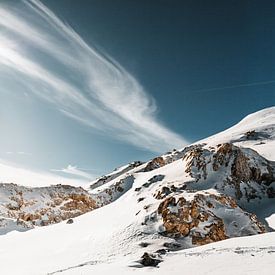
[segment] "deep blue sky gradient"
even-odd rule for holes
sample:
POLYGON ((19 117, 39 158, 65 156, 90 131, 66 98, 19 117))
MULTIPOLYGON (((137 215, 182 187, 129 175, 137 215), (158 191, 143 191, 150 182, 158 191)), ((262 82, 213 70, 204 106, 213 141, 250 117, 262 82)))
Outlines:
MULTIPOLYGON (((158 117, 171 129, 192 142, 228 128, 250 113, 275 104, 275 2, 271 1, 229 1, 168 1, 90 0, 43 0, 43 2, 60 17, 67 22, 90 44, 102 50, 114 58, 132 74, 156 100, 158 108, 158 117), (223 87, 262 82, 274 80, 274 83, 228 88, 223 87)), ((119 165, 138 159, 145 160, 156 154, 114 140, 88 129, 65 117, 37 98, 29 98, 23 95, 19 98, 7 93, 1 107, 2 118, 9 115, 10 122, 6 123, 3 130, 16 136, 15 141, 10 140, 7 135, 2 137, 1 156, 14 160, 14 155, 5 156, 5 151, 30 151, 32 156, 17 156, 17 161, 27 165, 48 169, 65 167, 69 164, 74 164, 80 167, 91 168, 101 174, 119 165)))
POLYGON ((274 54, 275 24, 275 1, 137 1, 108 1, 104 0, 80 1, 64 0, 58 1, 48 0, 44 2, 72 25, 88 42, 101 48, 116 59, 128 70, 139 79, 146 89, 150 93, 156 98, 160 111, 160 117, 171 127, 191 140, 196 140, 221 130, 235 123, 248 113, 273 105, 275 101, 274 94, 275 84, 243 87, 205 92, 199 90, 242 84, 275 80, 274 54))

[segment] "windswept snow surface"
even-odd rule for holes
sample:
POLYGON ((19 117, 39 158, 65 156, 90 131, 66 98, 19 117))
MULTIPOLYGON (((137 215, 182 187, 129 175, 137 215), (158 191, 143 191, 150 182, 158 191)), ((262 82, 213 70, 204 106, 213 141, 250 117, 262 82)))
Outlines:
MULTIPOLYGON (((163 186, 174 186, 176 196, 183 195, 187 201, 193 199, 196 194, 219 196, 219 192, 210 181, 219 179, 213 176, 215 171, 211 171, 205 187, 191 192, 184 191, 183 186, 195 180, 186 171, 187 162, 182 160, 185 149, 164 154, 165 163, 162 167, 151 169, 147 168, 149 163, 140 164, 135 167, 124 166, 99 180, 91 183, 92 187, 86 187, 92 195, 101 194, 101 201, 104 206, 76 218, 71 225, 64 222, 43 227, 39 227, 25 232, 18 232, 14 231, 0 236, 0 250, 1 274, 9 275, 70 274, 157 274, 161 275, 204 274, 272 274, 275 267, 275 233, 273 232, 246 237, 240 237, 193 248, 186 241, 186 249, 179 251, 171 251, 164 255, 156 255, 162 262, 156 267, 143 267, 138 261, 145 252, 153 253, 166 247, 165 243, 176 247, 178 241, 161 233, 163 229, 163 224, 160 216, 155 215, 157 206, 162 201, 155 196, 163 186)), ((221 133, 199 142, 208 148, 212 146, 217 148, 217 144, 230 142, 240 147, 252 148, 270 160, 275 160, 274 138, 275 134, 275 107, 255 113, 249 116, 236 125, 221 133), (253 132, 247 136, 248 131, 253 132)), ((275 209, 270 207, 275 204, 274 199, 263 197, 259 204, 253 204, 256 209, 262 207, 263 214, 269 226, 275 228, 275 209)), ((232 224, 230 218, 237 212, 236 221, 242 219, 243 213, 240 208, 227 208, 212 209, 214 213, 223 215, 229 224, 228 229, 232 224)), ((238 237, 243 228, 252 229, 246 214, 247 224, 237 223, 244 228, 236 227, 234 235, 238 237)), ((170 210, 177 213, 179 207, 175 206, 170 210)), ((220 172, 227 172, 225 165, 220 172)), ((199 180, 197 184, 202 184, 204 180, 199 180)))
POLYGON ((270 107, 251 114, 247 116, 238 123, 230 128, 224 131, 212 136, 202 140, 196 143, 206 143, 210 146, 216 144, 228 142, 233 143, 238 146, 241 146, 251 148, 267 159, 275 161, 275 107, 270 107), (255 130, 253 131, 257 132, 249 138, 246 138, 245 133, 255 130))
POLYGON ((123 259, 118 259, 117 263, 109 264, 101 264, 97 265, 91 262, 85 263, 81 266, 71 267, 61 273, 68 275, 79 274, 86 275, 91 274, 104 275, 109 273, 126 275, 129 274, 148 274, 165 275, 169 274, 178 275, 186 274, 199 275, 221 275, 219 274, 228 275, 259 275, 270 275, 274 269, 275 245, 275 233, 265 233, 267 234, 248 237, 236 238, 207 245, 196 248, 188 249, 178 252, 171 252, 166 256, 164 261, 160 263, 158 268, 151 267, 143 268, 134 267, 134 264, 128 265, 127 257, 123 259))

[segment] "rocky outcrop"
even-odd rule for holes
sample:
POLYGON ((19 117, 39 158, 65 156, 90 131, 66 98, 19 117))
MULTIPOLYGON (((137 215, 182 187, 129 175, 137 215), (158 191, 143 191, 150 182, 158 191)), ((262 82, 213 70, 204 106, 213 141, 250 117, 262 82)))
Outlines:
POLYGON ((144 163, 140 161, 135 161, 131 163, 130 163, 124 167, 116 169, 111 173, 107 175, 102 176, 94 181, 90 186, 90 189, 94 189, 99 187, 109 182, 114 180, 120 176, 138 167, 144 163))
POLYGON ((23 221, 23 220, 1 217, 0 220, 0 235, 2 235, 14 230, 22 232, 32 229, 34 226, 32 223, 23 221))
POLYGON ((28 188, 16 185, 17 184, 0 184, 0 195, 6 198, 0 205, 0 210, 1 216, 15 221, 19 229, 22 224, 26 228, 31 228, 34 226, 43 226, 63 221, 83 214, 97 208, 97 205, 93 197, 81 187, 75 187, 67 185, 57 185, 39 188, 28 188))
POLYGON ((195 182, 199 182, 200 184, 212 182, 213 186, 212 187, 224 193, 235 197, 238 200, 242 198, 248 201, 257 198, 268 197, 273 198, 275 193, 274 187, 270 185, 275 181, 275 168, 274 163, 269 161, 262 157, 254 150, 246 148, 240 148, 229 143, 225 143, 209 148, 201 146, 203 145, 198 145, 192 148, 184 155, 183 160, 185 163, 185 172, 189 174, 194 180, 195 182))
POLYGON ((208 149, 203 149, 201 145, 200 145, 192 147, 183 157, 183 160, 186 161, 186 167, 185 172, 187 173, 197 181, 201 179, 206 179, 207 177, 207 164, 210 162, 207 159, 208 154, 210 153, 208 149))
POLYGON ((186 184, 182 184, 178 186, 173 185, 175 184, 171 184, 167 183, 169 184, 161 186, 158 188, 157 188, 153 196, 157 199, 159 200, 165 198, 169 195, 172 194, 178 194, 183 192, 186 188, 186 184))
POLYGON ((149 266, 156 267, 161 261, 162 260, 158 259, 153 255, 146 252, 142 255, 140 262, 143 266, 149 266))
POLYGON ((148 172, 154 170, 163 166, 167 164, 166 163, 163 157, 157 157, 155 158, 148 162, 148 163, 144 169, 144 172, 148 172))
POLYGON ((165 230, 162 234, 175 238, 190 238, 193 245, 201 245, 226 239, 232 237, 262 233, 266 232, 264 226, 259 222, 255 216, 244 211, 238 206, 235 200, 227 196, 223 195, 206 194, 196 193, 192 199, 181 196, 170 196, 160 203, 157 212, 161 216, 165 230))
POLYGON ((100 190, 98 190, 94 197, 98 206, 103 206, 112 202, 119 198, 121 196, 131 188, 133 184, 135 179, 133 175, 129 175, 126 173, 124 177, 113 181, 113 182, 109 184, 100 190))

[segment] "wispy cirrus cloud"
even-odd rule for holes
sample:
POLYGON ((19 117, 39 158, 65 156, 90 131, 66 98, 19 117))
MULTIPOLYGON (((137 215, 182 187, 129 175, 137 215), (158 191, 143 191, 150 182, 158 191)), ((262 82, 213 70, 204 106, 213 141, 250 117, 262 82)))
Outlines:
POLYGON ((62 21, 40 1, 34 0, 24 0, 20 9, 8 5, 0 4, 0 70, 6 69, 6 73, 17 71, 17 77, 26 79, 26 83, 33 93, 53 104, 66 115, 88 126, 92 127, 117 139, 123 140, 142 148, 157 152, 161 152, 168 149, 185 145, 186 140, 163 125, 156 117, 157 108, 154 99, 147 93, 139 82, 119 64, 109 56, 88 45, 70 26, 62 21))
POLYGON ((39 171, 31 170, 17 165, 11 162, 8 162, 4 160, 0 159, 0 183, 15 183, 19 185, 29 186, 34 187, 38 187, 47 186, 55 184, 67 184, 75 186, 83 186, 88 185, 91 178, 88 179, 83 177, 75 178, 74 179, 57 175, 54 173, 39 171))
POLYGON ((87 179, 91 180, 92 179, 96 178, 96 176, 86 172, 76 166, 71 165, 69 164, 66 168, 60 169, 53 169, 50 171, 57 172, 61 172, 63 173, 72 175, 87 179))

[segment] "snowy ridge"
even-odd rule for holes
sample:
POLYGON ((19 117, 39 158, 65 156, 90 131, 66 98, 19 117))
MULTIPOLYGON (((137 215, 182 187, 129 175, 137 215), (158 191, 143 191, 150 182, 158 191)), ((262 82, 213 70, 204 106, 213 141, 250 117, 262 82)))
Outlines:
POLYGON ((90 189, 94 189, 99 187, 107 183, 116 179, 120 176, 128 172, 141 165, 142 165, 142 162, 138 161, 131 163, 115 169, 114 171, 97 179, 90 184, 90 189))
POLYGON ((224 131, 205 139, 196 143, 206 143, 210 146, 220 143, 232 143, 238 146, 247 147, 253 149, 266 158, 270 160, 275 160, 275 107, 270 107, 254 113, 249 115, 240 121, 239 123, 224 131))

